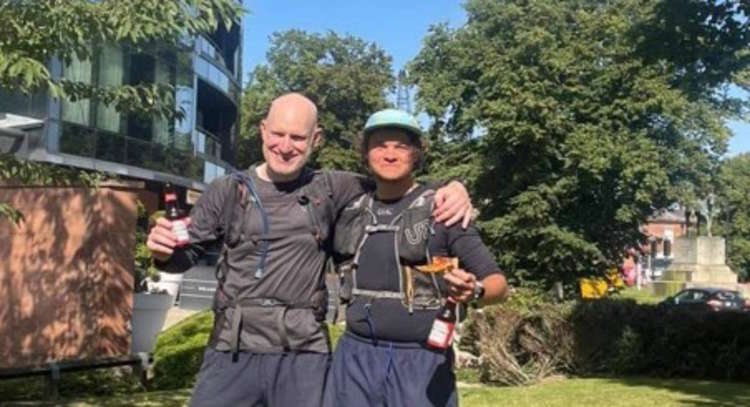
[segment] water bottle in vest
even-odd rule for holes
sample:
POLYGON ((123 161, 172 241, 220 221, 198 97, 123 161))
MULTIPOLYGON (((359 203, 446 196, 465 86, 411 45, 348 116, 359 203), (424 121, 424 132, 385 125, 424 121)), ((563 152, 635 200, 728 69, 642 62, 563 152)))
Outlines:
POLYGON ((164 199, 166 215, 166 219, 172 223, 172 231, 177 237, 176 247, 180 247, 188 244, 190 240, 187 228, 187 221, 184 212, 180 209, 176 192, 170 184, 166 184, 164 191, 164 199))
POLYGON ((456 303, 450 298, 448 298, 436 317, 434 321, 427 340, 427 345, 433 348, 440 349, 446 349, 451 345, 456 321, 456 303))

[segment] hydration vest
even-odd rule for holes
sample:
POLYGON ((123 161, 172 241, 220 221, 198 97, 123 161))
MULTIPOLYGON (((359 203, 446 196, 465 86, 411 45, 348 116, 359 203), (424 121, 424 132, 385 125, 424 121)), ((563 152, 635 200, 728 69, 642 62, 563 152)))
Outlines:
POLYGON ((269 332, 278 337, 278 351, 292 350, 285 323, 287 311, 294 309, 310 309, 310 317, 319 323, 324 320, 327 307, 327 293, 323 278, 308 297, 298 299, 292 302, 272 297, 241 295, 249 290, 239 288, 234 296, 226 292, 224 286, 229 270, 229 251, 248 239, 260 242, 260 259, 254 267, 254 278, 261 278, 265 272, 267 252, 271 241, 289 236, 311 233, 324 251, 329 243, 330 227, 335 215, 332 188, 329 173, 312 171, 305 168, 300 177, 302 185, 296 192, 298 202, 307 212, 309 221, 306 227, 298 227, 293 230, 274 231, 269 228, 270 223, 262 202, 257 193, 254 181, 247 173, 236 172, 231 174, 228 194, 225 198, 222 214, 222 248, 216 271, 218 284, 215 296, 214 309, 216 316, 210 342, 219 351, 232 351, 235 360, 242 344, 249 348, 255 339, 243 330, 243 321, 262 327, 264 332, 269 332), (261 216, 263 228, 261 235, 248 235, 248 220, 255 216, 261 216), (228 350, 217 345, 221 339, 230 343, 228 350), (228 319, 230 328, 225 328, 228 319))
POLYGON ((417 271, 413 266, 429 263, 431 259, 428 246, 429 237, 434 234, 432 215, 434 204, 434 190, 428 189, 422 193, 403 211, 387 224, 378 223, 377 217, 372 209, 373 203, 372 193, 364 195, 350 204, 342 211, 336 224, 333 247, 337 257, 340 282, 339 295, 342 303, 348 303, 356 297, 399 299, 411 314, 414 309, 433 310, 441 308, 443 295, 435 274, 427 274, 417 271), (377 290, 369 290, 358 286, 357 273, 362 249, 370 236, 377 233, 392 233, 394 237, 394 254, 397 261, 397 271, 399 275, 399 291, 377 290))

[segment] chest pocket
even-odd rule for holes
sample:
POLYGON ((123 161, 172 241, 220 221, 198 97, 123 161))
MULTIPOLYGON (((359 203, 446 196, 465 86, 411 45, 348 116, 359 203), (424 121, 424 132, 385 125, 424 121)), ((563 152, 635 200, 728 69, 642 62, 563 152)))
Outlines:
POLYGON ((310 175, 311 177, 305 186, 301 188, 298 194, 298 201, 308 218, 310 231, 320 246, 329 245, 328 239, 331 235, 335 215, 334 214, 333 191, 331 183, 330 176, 327 172, 315 172, 310 175))
POLYGON ((434 232, 432 225, 432 211, 434 207, 434 191, 428 190, 421 195, 405 210, 399 216, 397 223, 399 226, 399 231, 396 235, 397 240, 396 244, 399 250, 399 256, 402 261, 407 264, 420 264, 429 260, 428 249, 429 238, 434 232))

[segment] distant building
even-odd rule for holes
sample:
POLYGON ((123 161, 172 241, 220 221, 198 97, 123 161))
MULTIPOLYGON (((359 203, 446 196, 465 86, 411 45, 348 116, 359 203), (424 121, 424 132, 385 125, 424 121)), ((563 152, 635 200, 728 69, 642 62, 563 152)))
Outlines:
POLYGON ((674 258, 672 249, 674 240, 678 237, 688 235, 688 218, 684 209, 678 205, 674 205, 668 209, 660 211, 649 217, 647 223, 642 226, 642 231, 648 236, 647 243, 640 247, 640 253, 635 251, 634 255, 627 258, 623 264, 623 270, 627 276, 640 267, 643 276, 648 279, 658 279, 674 258))
POLYGON ((238 130, 241 90, 241 75, 242 35, 240 26, 234 25, 230 31, 220 27, 210 35, 184 39, 179 46, 156 44, 145 50, 136 50, 126 45, 107 45, 96 48, 93 59, 87 61, 73 60, 68 65, 57 59, 49 61, 48 68, 54 79, 66 79, 105 86, 145 83, 166 83, 175 87, 175 108, 183 112, 184 118, 177 120, 131 116, 120 113, 111 106, 91 100, 70 101, 53 99, 44 91, 32 95, 0 93, 0 146, 13 146, 12 152, 19 158, 106 172, 126 178, 145 181, 144 203, 153 208, 164 183, 169 182, 179 187, 183 198, 188 190, 202 191, 211 180, 225 173, 234 161, 233 152, 238 130), (18 133, 26 136, 18 141, 18 133))

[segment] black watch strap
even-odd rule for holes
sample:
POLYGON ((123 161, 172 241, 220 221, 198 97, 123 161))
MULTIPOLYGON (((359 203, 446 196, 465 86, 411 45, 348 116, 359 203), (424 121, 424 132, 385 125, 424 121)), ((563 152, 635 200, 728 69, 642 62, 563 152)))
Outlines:
POLYGON ((476 303, 484 297, 485 292, 485 288, 482 282, 480 281, 476 281, 474 287, 472 301, 470 302, 475 303, 476 303))

